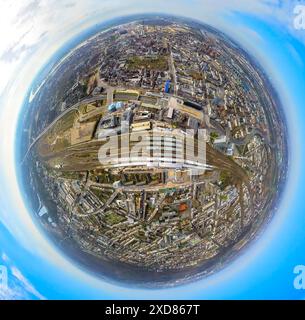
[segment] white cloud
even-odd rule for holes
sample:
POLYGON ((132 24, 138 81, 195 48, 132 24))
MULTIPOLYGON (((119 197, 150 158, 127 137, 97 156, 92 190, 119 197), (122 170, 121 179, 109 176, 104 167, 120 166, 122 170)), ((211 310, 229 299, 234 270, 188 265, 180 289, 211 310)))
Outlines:
POLYGON ((17 288, 15 287, 14 289, 8 288, 4 288, 0 289, 0 300, 25 300, 26 298, 22 289, 21 288, 17 288))
POLYGON ((27 292, 33 295, 39 299, 43 300, 46 298, 40 294, 34 287, 24 276, 21 272, 21 271, 16 268, 17 267, 12 266, 11 268, 11 272, 13 276, 19 280, 21 284, 23 289, 27 292))
POLYGON ((4 263, 8 270, 8 276, 9 274, 8 282, 7 286, 0 286, 0 300, 18 300, 23 299, 21 300, 29 299, 33 297, 42 300, 46 298, 38 292, 35 288, 26 278, 18 268, 14 266, 8 256, 3 252, 1 255, 2 263, 4 263))

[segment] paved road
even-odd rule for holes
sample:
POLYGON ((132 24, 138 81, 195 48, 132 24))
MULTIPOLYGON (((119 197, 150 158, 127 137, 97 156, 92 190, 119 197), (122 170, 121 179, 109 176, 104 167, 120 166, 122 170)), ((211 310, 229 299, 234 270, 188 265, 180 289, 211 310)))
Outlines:
POLYGON ((172 74, 174 90, 174 95, 177 95, 177 77, 174 61, 171 48, 169 47, 170 54, 169 57, 169 63, 170 73, 172 74))

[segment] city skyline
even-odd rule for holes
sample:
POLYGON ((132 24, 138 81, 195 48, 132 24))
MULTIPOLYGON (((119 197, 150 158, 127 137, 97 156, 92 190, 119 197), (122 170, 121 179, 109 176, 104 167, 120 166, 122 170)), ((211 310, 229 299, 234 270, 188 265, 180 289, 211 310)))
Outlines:
MULTIPOLYGON (((244 22, 243 19, 241 19, 239 20, 243 22, 240 23, 246 23, 245 21, 247 20, 249 22, 251 27, 250 27, 250 28, 253 27, 253 26, 254 25, 259 26, 259 24, 259 22, 257 21, 254 20, 256 19, 251 20, 252 18, 244 18, 246 19, 244 22), (251 24, 252 23, 253 23, 253 25, 252 26, 251 25, 251 24), (251 21, 251 23, 250 23, 249 20, 250 21, 251 21)), ((269 36, 271 40, 272 38, 272 34, 270 32, 269 36)), ((290 51, 291 50, 287 51, 287 55, 290 54, 288 53, 292 51, 290 51)), ((267 74, 271 75, 270 74, 270 71, 269 73, 267 69, 267 74)), ((257 29, 255 30, 259 30, 259 27, 258 28, 258 29, 256 28, 257 29)), ((264 29, 261 29, 261 33, 262 31, 264 29)), ((280 89, 281 93, 283 92, 280 89)), ((263 26, 263 24, 260 25, 263 26)), ((301 47, 297 48, 300 49, 300 48, 301 47)), ((291 64, 293 62, 292 60, 291 64)))

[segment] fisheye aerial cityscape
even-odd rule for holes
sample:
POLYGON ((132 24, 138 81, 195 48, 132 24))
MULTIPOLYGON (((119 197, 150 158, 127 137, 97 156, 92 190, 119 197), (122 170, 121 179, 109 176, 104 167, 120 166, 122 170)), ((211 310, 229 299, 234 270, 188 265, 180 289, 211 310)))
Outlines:
POLYGON ((252 57, 220 31, 192 20, 166 16, 147 15, 139 18, 130 19, 100 31, 73 48, 50 68, 46 76, 33 87, 26 102, 26 111, 20 120, 23 131, 20 159, 25 195, 36 221, 58 247, 83 268, 111 281, 150 287, 177 285, 196 280, 218 271, 239 255, 257 237, 276 211, 287 176, 287 131, 280 101, 264 72, 252 57))

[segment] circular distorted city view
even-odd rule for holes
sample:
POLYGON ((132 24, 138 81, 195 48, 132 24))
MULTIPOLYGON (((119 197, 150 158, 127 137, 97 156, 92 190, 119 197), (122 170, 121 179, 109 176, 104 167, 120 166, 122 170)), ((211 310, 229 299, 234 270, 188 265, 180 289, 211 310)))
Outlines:
POLYGON ((280 102, 266 75, 257 62, 235 43, 218 30, 191 20, 162 16, 145 16, 122 19, 89 35, 78 44, 74 43, 60 56, 53 59, 36 79, 26 101, 20 123, 23 134, 19 149, 23 190, 34 219, 53 242, 78 266, 111 281, 151 287, 176 285, 202 278, 224 267, 238 255, 270 220, 277 207, 285 181, 287 161, 286 126, 280 102))

